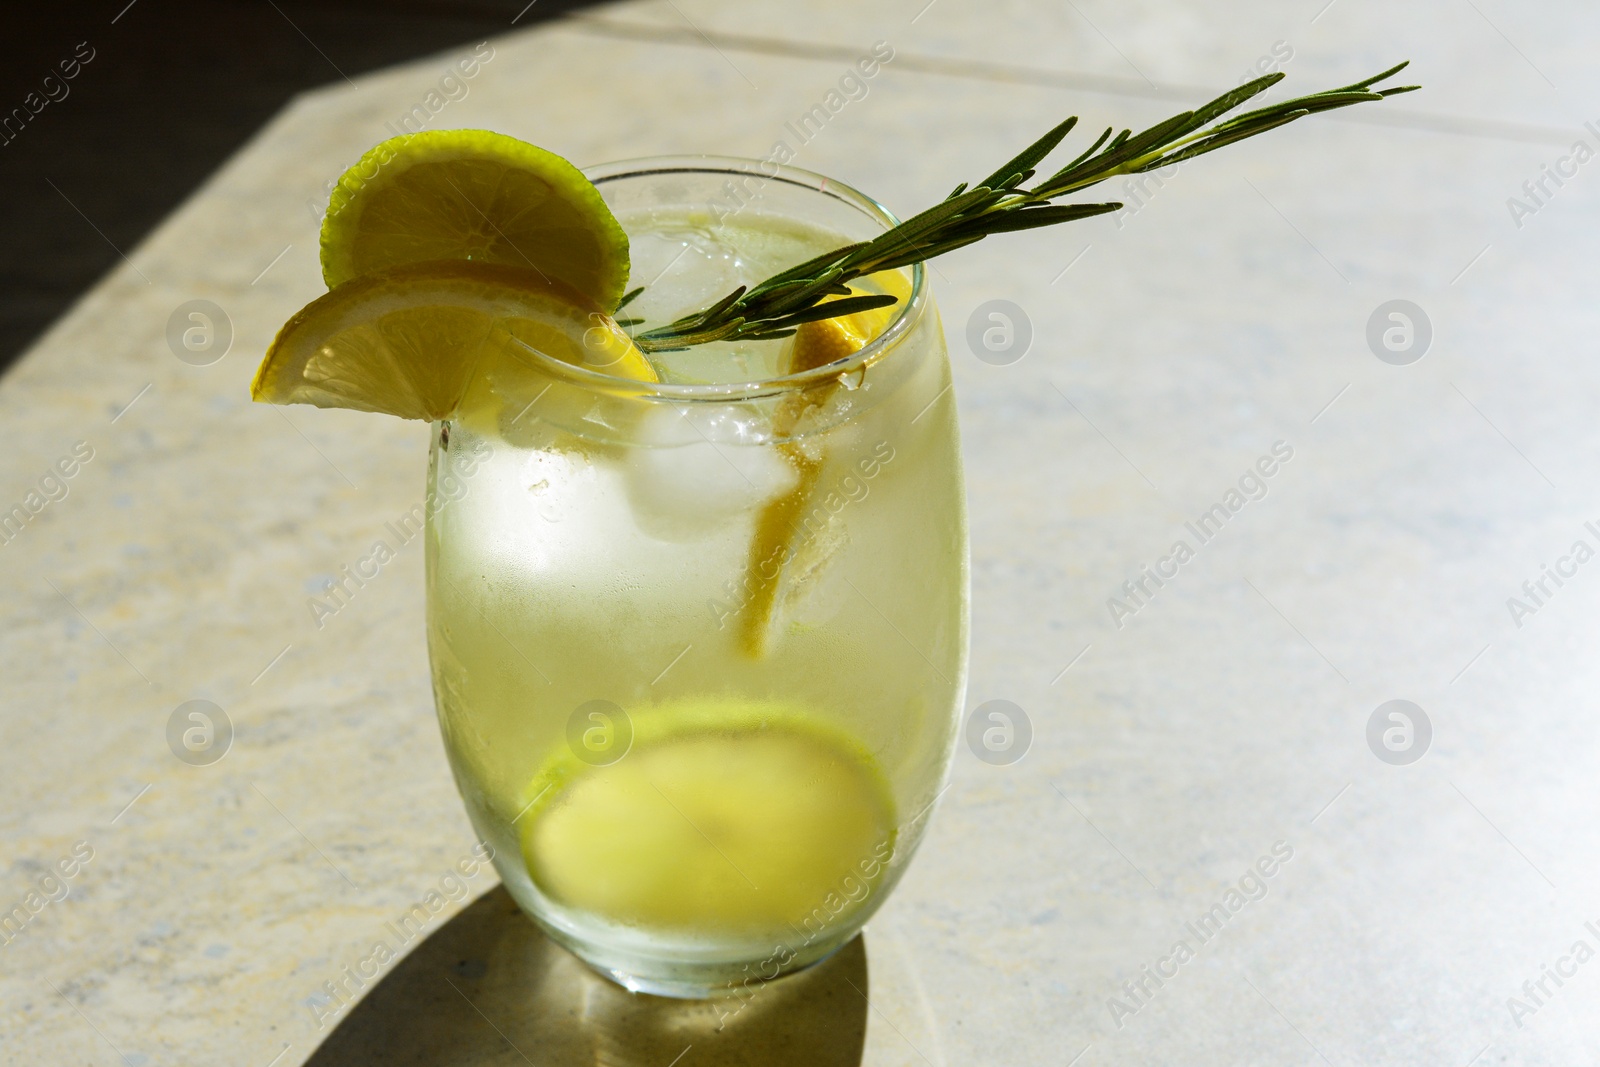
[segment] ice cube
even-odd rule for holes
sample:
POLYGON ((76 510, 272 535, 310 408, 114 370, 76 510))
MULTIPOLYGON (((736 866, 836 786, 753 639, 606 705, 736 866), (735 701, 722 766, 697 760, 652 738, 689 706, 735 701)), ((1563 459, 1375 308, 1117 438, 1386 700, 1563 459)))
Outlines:
POLYGON ((627 460, 627 485, 637 524, 650 535, 669 541, 695 540, 745 514, 752 516, 760 505, 793 488, 799 475, 776 446, 766 441, 761 422, 738 405, 718 405, 710 410, 687 405, 678 408, 663 406, 645 414, 635 431, 639 447, 630 448, 627 460))

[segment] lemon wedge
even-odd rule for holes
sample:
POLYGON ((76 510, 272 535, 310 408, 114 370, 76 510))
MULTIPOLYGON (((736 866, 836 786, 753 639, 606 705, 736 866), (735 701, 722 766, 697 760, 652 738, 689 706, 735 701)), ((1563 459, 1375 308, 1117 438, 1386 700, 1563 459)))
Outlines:
POLYGON ((369 274, 340 286, 303 308, 279 332, 252 381, 252 399, 277 404, 302 403, 385 413, 408 419, 437 420, 453 414, 483 362, 509 354, 520 343, 560 360, 614 376, 649 382, 659 380, 650 363, 615 322, 583 295, 530 271, 487 263, 448 261, 412 265, 369 274))
POLYGON ((575 289, 606 312, 614 310, 629 280, 629 240, 596 189, 568 160, 515 138, 483 130, 444 130, 401 135, 378 144, 343 175, 333 191, 321 231, 321 255, 324 278, 330 290, 361 276, 419 262, 462 260, 523 268, 575 289))

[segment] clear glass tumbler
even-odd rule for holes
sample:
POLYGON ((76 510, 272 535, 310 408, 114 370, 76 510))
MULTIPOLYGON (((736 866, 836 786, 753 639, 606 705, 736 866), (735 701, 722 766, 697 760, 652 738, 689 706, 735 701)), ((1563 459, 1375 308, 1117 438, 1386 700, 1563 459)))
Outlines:
MULTIPOLYGON (((920 265, 881 282, 904 296, 877 337, 853 355, 814 370, 784 374, 784 341, 713 345, 663 357, 670 384, 643 383, 527 350, 515 373, 484 371, 455 418, 435 425, 429 472, 428 635, 438 713, 457 785, 510 893, 551 937, 629 989, 691 998, 735 991, 822 960, 855 935, 906 870, 949 767, 964 688, 968 630, 968 550, 956 411, 942 329, 920 265)), ((694 157, 626 162, 588 172, 631 237, 634 285, 650 284, 628 311, 655 326, 834 245, 870 238, 896 221, 869 197, 816 174, 754 161, 694 157)))

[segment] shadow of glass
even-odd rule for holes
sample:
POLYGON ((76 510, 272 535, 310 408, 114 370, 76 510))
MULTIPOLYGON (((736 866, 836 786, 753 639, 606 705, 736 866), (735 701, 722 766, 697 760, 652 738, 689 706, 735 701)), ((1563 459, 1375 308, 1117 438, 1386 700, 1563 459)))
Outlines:
POLYGON ((308 1067, 398 1067, 402 1065, 515 1067, 671 1067, 860 1067, 865 1042, 868 984, 865 945, 860 936, 831 958, 793 977, 755 987, 742 999, 687 1001, 632 994, 599 976, 543 934, 519 909, 502 887, 485 894, 415 949, 353 1007, 308 1062, 308 1067))

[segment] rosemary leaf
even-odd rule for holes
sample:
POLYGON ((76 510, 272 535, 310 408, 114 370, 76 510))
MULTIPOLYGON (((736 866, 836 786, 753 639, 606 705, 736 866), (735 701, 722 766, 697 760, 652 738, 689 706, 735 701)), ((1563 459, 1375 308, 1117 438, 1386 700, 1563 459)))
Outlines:
POLYGON ((1223 94, 1194 112, 1189 132, 1199 129, 1223 115, 1234 110, 1243 103, 1269 88, 1285 78, 1286 74, 1281 71, 1252 80, 1227 93, 1223 94))
MULTIPOLYGON (((1409 66, 1410 60, 1401 62, 1381 73, 1359 82, 1329 92, 1343 92, 1369 88, 1378 82, 1392 77, 1409 66)), ((1420 88, 1420 86, 1412 86, 1396 90, 1389 90, 1389 92, 1402 91, 1410 91, 1420 88)))
POLYGON ((897 302, 897 298, 891 294, 870 294, 820 303, 804 310, 785 316, 773 323, 775 328, 787 328, 808 322, 847 315, 891 305, 897 302))
POLYGON ((1310 113, 1306 111, 1294 111, 1281 115, 1260 120, 1248 127, 1234 129, 1197 141, 1178 151, 1156 158, 1137 169, 1140 173, 1163 168, 1190 159, 1293 121, 1310 113))
POLYGON ((977 233, 962 238, 945 240, 933 245, 907 249, 898 256, 875 266, 876 270, 894 269, 922 262, 981 240, 986 234, 977 233))
POLYGON ((1108 127, 1093 144, 1078 157, 1058 171, 1043 184, 1047 186, 1052 185, 1059 179, 1095 153, 1107 139, 1111 137, 1113 130, 1108 127))
POLYGON ((820 270, 834 266, 866 246, 868 242, 862 241, 826 252, 771 277, 751 288, 748 298, 752 299, 792 280, 799 280, 804 283, 808 281, 820 270))
MULTIPOLYGON (((976 184, 994 189, 1011 188, 1027 178, 1018 176, 1030 171, 1053 151, 1078 122, 1077 116, 1072 116, 1058 125, 988 177, 976 184)), ((956 196, 965 186, 964 182, 958 189, 956 196)))
POLYGON ((1012 232, 1081 219, 1116 211, 1123 206, 1119 203, 1104 203, 1063 205, 1051 205, 1010 212, 995 218, 982 218, 973 220, 971 233, 979 237, 995 233, 1012 232))

